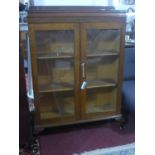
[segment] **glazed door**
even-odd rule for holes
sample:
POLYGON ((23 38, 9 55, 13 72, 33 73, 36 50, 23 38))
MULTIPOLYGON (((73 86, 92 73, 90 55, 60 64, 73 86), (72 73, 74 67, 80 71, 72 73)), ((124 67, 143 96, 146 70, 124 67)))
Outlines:
POLYGON ((30 38, 32 38, 31 45, 32 49, 31 50, 32 63, 33 71, 33 80, 35 88, 36 118, 36 123, 41 124, 48 124, 52 125, 63 124, 77 120, 79 117, 79 109, 78 105, 79 99, 79 66, 79 25, 77 24, 60 23, 58 24, 40 24, 30 25, 30 38))
POLYGON ((118 23, 88 23, 81 25, 81 34, 82 38, 81 45, 82 43, 81 70, 81 83, 82 109, 82 119, 90 119, 103 118, 103 116, 110 116, 118 114, 120 111, 120 101, 119 97, 120 89, 120 81, 119 76, 121 76, 120 69, 120 64, 121 42, 121 33, 122 35, 121 29, 122 25, 118 23))

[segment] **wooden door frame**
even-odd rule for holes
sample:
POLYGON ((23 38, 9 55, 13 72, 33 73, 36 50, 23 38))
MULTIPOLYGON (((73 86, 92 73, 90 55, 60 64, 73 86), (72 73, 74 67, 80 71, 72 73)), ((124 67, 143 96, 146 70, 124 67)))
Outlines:
MULTIPOLYGON (((40 125, 41 123, 45 123, 41 120, 40 115, 39 97, 38 84, 38 71, 36 57, 36 49, 35 44, 36 46, 35 37, 35 32, 38 31, 58 30, 73 30, 74 32, 74 50, 75 48, 74 57, 75 62, 74 67, 74 80, 75 84, 74 91, 75 97, 74 95, 75 109, 75 120, 78 120, 80 117, 80 111, 79 102, 80 104, 79 98, 80 100, 79 93, 79 84, 80 80, 79 79, 80 75, 80 71, 79 69, 80 64, 79 59, 80 61, 79 42, 80 36, 79 28, 79 24, 73 23, 45 23, 41 24, 29 24, 29 29, 30 43, 31 59, 33 83, 34 93, 35 111, 35 123, 36 125, 40 125)), ((50 123, 50 120, 48 120, 44 122, 50 123)))
MULTIPOLYGON (((116 110, 111 112, 105 112, 97 114, 86 114, 86 109, 87 99, 86 94, 87 96, 87 89, 81 91, 81 118, 87 120, 87 119, 91 119, 95 118, 95 116, 103 117, 113 115, 121 114, 121 97, 122 97, 121 93, 123 76, 123 70, 124 52, 124 40, 123 36, 125 36, 125 24, 121 22, 112 21, 110 22, 98 22, 86 23, 82 23, 80 26, 81 34, 81 60, 82 62, 86 62, 87 58, 86 53, 86 45, 87 39, 86 34, 87 36, 86 31, 88 29, 93 29, 91 28, 98 29, 119 29, 120 31, 120 47, 119 56, 118 73, 118 78, 117 93, 116 110)), ((81 78, 81 83, 84 79, 81 78)))

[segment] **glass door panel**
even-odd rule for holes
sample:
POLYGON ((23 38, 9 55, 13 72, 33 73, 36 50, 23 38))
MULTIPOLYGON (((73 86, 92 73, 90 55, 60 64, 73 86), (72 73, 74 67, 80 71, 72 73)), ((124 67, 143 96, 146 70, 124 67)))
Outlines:
POLYGON ((117 76, 119 59, 120 38, 120 30, 116 29, 89 29, 87 30, 86 31, 86 41, 87 39, 86 47, 87 51, 86 52, 86 72, 87 88, 91 88, 96 85, 103 87, 104 85, 106 86, 110 86, 116 85, 118 74, 117 76))
POLYGON ((86 79, 88 84, 87 87, 88 89, 91 86, 100 85, 102 87, 107 84, 116 85, 118 74, 117 76, 118 66, 118 57, 116 56, 110 57, 112 56, 104 56, 106 57, 102 57, 88 58, 87 56, 86 71, 86 79))
POLYGON ((102 88, 98 89, 88 89, 87 92, 87 99, 86 112, 87 114, 96 113, 106 112, 115 110, 116 106, 116 89, 108 88, 102 88))
MULTIPOLYGON (((75 82, 76 84, 75 77, 75 71, 76 67, 74 62, 77 57, 76 52, 77 54, 77 49, 74 48, 78 45, 77 36, 77 29, 73 26, 69 25, 69 28, 65 30, 61 28, 64 26, 56 27, 56 25, 52 31, 52 23, 49 29, 44 28, 40 29, 38 28, 35 32, 35 37, 36 45, 35 49, 37 69, 37 87, 39 96, 40 112, 40 119, 56 119, 62 120, 62 117, 66 117, 70 116, 74 117, 76 114, 75 97, 76 99, 75 88, 76 90, 75 82)), ((78 77, 77 78, 78 81, 78 77)))
POLYGON ((74 89, 74 68, 73 59, 67 60, 54 60, 52 61, 48 59, 44 59, 46 60, 40 60, 36 63, 38 63, 38 86, 39 92, 51 92, 68 91, 73 91, 74 89))
POLYGON ((99 24, 95 23, 91 25, 87 24, 83 24, 83 29, 84 29, 82 33, 83 39, 83 43, 85 39, 85 44, 83 44, 83 52, 86 52, 82 56, 84 67, 82 65, 82 71, 84 70, 85 74, 85 78, 83 75, 82 78, 82 82, 85 82, 86 94, 85 112, 84 117, 86 113, 86 115, 89 116, 88 114, 93 115, 96 117, 95 115, 100 114, 107 112, 112 112, 116 111, 117 97, 118 74, 119 61, 120 45, 120 28, 113 26, 110 29, 109 26, 104 27, 104 24, 99 24))
POLYGON ((40 115, 41 119, 47 119, 56 118, 60 118, 62 119, 68 116, 74 116, 74 94, 71 90, 71 92, 66 93, 58 92, 60 93, 56 92, 45 94, 41 94, 40 97, 40 115))
POLYGON ((90 29, 86 31, 87 35, 87 55, 90 56, 101 56, 107 54, 116 54, 119 52, 120 44, 120 31, 117 29, 90 29))
POLYGON ((72 30, 53 30, 51 31, 37 31, 36 34, 36 43, 37 55, 38 59, 54 58, 58 58, 60 59, 73 57, 74 53, 74 31, 72 30))
POLYGON ((71 90, 73 91, 74 81, 74 31, 70 30, 53 30, 51 31, 37 31, 36 34, 36 49, 38 69, 38 87, 40 92, 66 91, 71 90))

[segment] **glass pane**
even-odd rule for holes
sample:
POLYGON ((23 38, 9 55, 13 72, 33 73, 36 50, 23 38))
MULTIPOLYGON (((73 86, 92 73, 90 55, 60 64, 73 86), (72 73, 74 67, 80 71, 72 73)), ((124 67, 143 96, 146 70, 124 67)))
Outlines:
POLYGON ((111 111, 115 110, 116 106, 116 89, 107 88, 103 88, 101 89, 90 89, 88 90, 87 101, 86 113, 97 113, 111 111))
POLYGON ((87 55, 86 70, 87 88, 99 86, 101 86, 101 87, 109 85, 114 86, 114 85, 117 81, 117 75, 119 59, 120 38, 120 30, 116 29, 90 29, 86 31, 87 33, 87 55))
POLYGON ((38 87, 40 92, 45 92, 66 91, 73 91, 74 77, 74 31, 72 30, 51 30, 49 31, 37 31, 35 36, 36 38, 36 52, 37 56, 38 76, 38 87))
POLYGON ((71 30, 54 30, 50 31, 37 31, 36 34, 36 45, 37 57, 41 59, 42 57, 46 58, 51 57, 59 57, 61 58, 67 56, 73 56, 74 52, 74 32, 71 30))
POLYGON ((69 92, 64 94, 65 93, 54 93, 44 94, 40 95, 40 109, 41 119, 45 119, 60 118, 66 116, 73 116, 74 114, 74 96, 73 92, 69 92))
POLYGON ((69 116, 75 116, 74 103, 74 48, 74 31, 72 30, 51 30, 49 31, 36 31, 35 37, 36 39, 36 48, 37 68, 38 86, 38 90, 40 94, 40 108, 41 116, 40 114, 41 119, 60 118, 60 117, 69 116))
POLYGON ((87 91, 88 91, 87 96, 86 113, 97 113, 109 111, 114 111, 116 107, 116 87, 118 79, 118 69, 119 61, 120 39, 120 30, 116 29, 108 30, 110 29, 90 29, 86 31, 87 33, 87 52, 86 71, 87 91))
POLYGON ((88 56, 90 54, 102 54, 104 52, 119 52, 120 44, 120 30, 114 29, 110 30, 102 29, 89 29, 91 30, 87 30, 87 52, 88 56))
POLYGON ((62 59, 64 60, 55 59, 52 61, 48 59, 44 59, 42 60, 38 60, 38 87, 40 92, 50 92, 67 91, 73 91, 74 79, 74 63, 73 59, 62 59))
POLYGON ((117 80, 117 78, 118 74, 117 76, 118 66, 118 57, 116 56, 106 56, 104 57, 99 57, 91 58, 87 58, 86 71, 86 75, 88 83, 89 85, 92 82, 97 81, 95 80, 102 82, 115 82, 116 84, 117 80))

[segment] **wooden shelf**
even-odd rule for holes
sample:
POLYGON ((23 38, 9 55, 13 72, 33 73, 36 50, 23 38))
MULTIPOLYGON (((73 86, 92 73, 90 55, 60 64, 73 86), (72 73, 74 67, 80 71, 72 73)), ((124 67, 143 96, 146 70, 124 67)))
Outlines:
POLYGON ((91 54, 88 54, 87 57, 94 57, 107 56, 118 56, 120 54, 117 52, 107 52, 109 51, 103 52, 105 51, 101 52, 102 51, 98 52, 95 52, 91 54))
MULTIPOLYGON (((114 110, 114 107, 110 104, 105 106, 103 105, 97 107, 93 106, 88 106, 87 109, 87 113, 98 113, 107 111, 111 111, 114 110)), ((88 104, 89 104, 89 103, 88 102, 88 104)))
POLYGON ((51 53, 45 53, 47 54, 41 53, 43 54, 38 54, 37 59, 60 59, 73 58, 73 56, 65 53, 58 54, 54 53, 55 54, 51 53))
POLYGON ((73 89, 73 85, 72 84, 64 83, 59 83, 61 84, 57 83, 52 83, 54 84, 48 84, 40 86, 39 93, 54 92, 70 91, 71 91, 75 90, 73 89))
POLYGON ((39 114, 41 115, 41 119, 45 119, 56 118, 60 118, 61 117, 59 113, 55 112, 46 112, 39 114))
POLYGON ((50 112, 45 112, 41 113, 41 118, 44 119, 58 118, 65 117, 66 116, 70 116, 74 114, 74 112, 72 111, 64 111, 64 113, 60 114, 62 113, 56 112, 54 112, 50 111, 52 112, 48 111, 50 112))
POLYGON ((87 89, 99 88, 106 87, 115 87, 116 86, 116 82, 115 82, 112 80, 95 80, 91 81, 86 81, 88 82, 87 87, 87 89))

